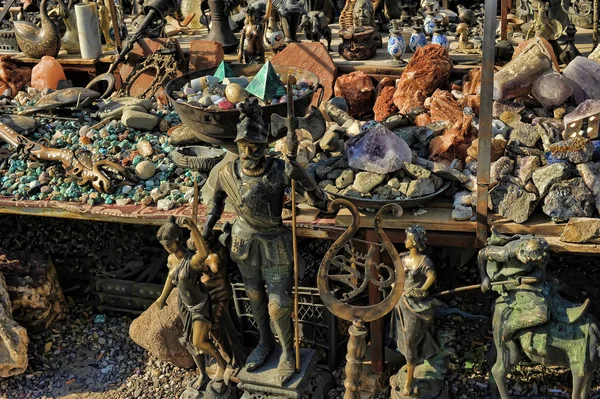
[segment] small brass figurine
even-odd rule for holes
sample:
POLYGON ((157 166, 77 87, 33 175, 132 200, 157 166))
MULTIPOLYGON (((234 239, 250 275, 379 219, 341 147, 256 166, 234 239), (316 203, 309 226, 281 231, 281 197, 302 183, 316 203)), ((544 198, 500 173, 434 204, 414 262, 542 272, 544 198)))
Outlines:
POLYGON ((231 224, 227 223, 222 227, 223 233, 219 240, 226 247, 230 249, 230 257, 239 267, 250 302, 251 311, 260 331, 259 344, 247 358, 245 369, 251 372, 262 366, 275 348, 275 341, 270 325, 270 317, 282 347, 282 351, 277 370, 277 383, 282 387, 293 375, 295 370, 293 344, 292 313, 292 284, 294 280, 293 265, 292 235, 290 230, 282 225, 283 194, 293 178, 305 190, 310 202, 320 209, 327 209, 327 197, 297 161, 271 158, 266 155, 269 131, 262 118, 262 111, 256 100, 246 100, 242 105, 236 140, 240 157, 224 166, 219 172, 213 196, 209 204, 210 208, 203 234, 208 242, 213 242, 213 229, 223 212, 227 198, 239 217, 231 224))
POLYGON ((250 64, 259 63, 264 63, 265 59, 264 57, 265 53, 264 49, 262 23, 263 13, 259 6, 254 7, 250 6, 246 10, 247 16, 241 35, 238 53, 238 62, 250 64))
POLYGON ((466 23, 462 23, 457 25, 456 32, 458 35, 458 45, 460 50, 471 49, 475 48, 474 47, 473 43, 468 40, 469 38, 468 33, 469 35, 469 30, 467 25, 466 23))
POLYGON ((100 24, 100 28, 104 37, 105 41, 105 49, 115 49, 115 44, 113 40, 110 35, 110 27, 111 27, 109 11, 105 4, 104 5, 104 0, 97 0, 98 12, 98 16, 100 24))
POLYGON ((202 281, 202 276, 206 266, 216 263, 215 254, 210 254, 208 247, 197 227, 190 218, 178 218, 170 217, 168 222, 161 227, 157 234, 158 240, 169 253, 168 264, 170 271, 162 293, 156 302, 160 310, 165 306, 167 299, 173 288, 178 287, 179 299, 178 306, 184 329, 184 336, 180 339, 192 356, 199 370, 199 375, 192 387, 198 390, 203 387, 206 373, 201 353, 205 353, 214 358, 218 366, 217 372, 213 379, 214 382, 222 382, 228 365, 209 337, 212 325, 212 308, 211 299, 208 289, 202 281), (197 252, 189 252, 184 246, 181 226, 190 230, 197 252))
POLYGON ((401 396, 409 396, 413 394, 414 388, 414 374, 416 366, 438 353, 440 349, 434 334, 434 309, 432 301, 428 295, 428 291, 436 281, 436 274, 433 262, 423 252, 426 247, 427 238, 425 230, 419 226, 414 226, 405 230, 406 234, 405 245, 408 251, 400 255, 405 274, 404 292, 394 311, 394 321, 392 325, 392 335, 395 339, 399 350, 406 359, 406 380, 401 392, 401 396))
POLYGON ((492 234, 488 240, 488 245, 478 253, 478 261, 482 282, 481 287, 484 292, 494 290, 500 294, 495 303, 492 323, 496 357, 490 376, 490 385, 493 391, 497 390, 502 399, 509 399, 506 375, 520 360, 523 353, 534 362, 549 366, 570 367, 573 378, 573 389, 572 398, 582 399, 587 398, 594 371, 598 369, 600 332, 597 321, 586 313, 590 300, 581 305, 572 304, 560 296, 561 282, 547 275, 546 268, 549 258, 549 246, 545 239, 529 235, 502 236, 492 229, 492 234))

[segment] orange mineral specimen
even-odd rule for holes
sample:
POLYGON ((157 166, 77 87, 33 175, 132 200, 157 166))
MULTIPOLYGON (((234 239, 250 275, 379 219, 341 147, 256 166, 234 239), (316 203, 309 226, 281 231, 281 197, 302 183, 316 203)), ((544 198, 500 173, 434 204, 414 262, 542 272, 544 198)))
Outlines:
POLYGON ((416 51, 399 80, 394 98, 394 103, 398 108, 400 113, 405 114, 409 113, 414 107, 422 107, 426 98, 432 94, 441 85, 448 82, 453 64, 447 50, 442 46, 433 44, 422 47, 416 51))
POLYGON ((340 76, 335 82, 334 91, 335 96, 345 98, 348 104, 350 115, 356 119, 369 114, 372 109, 373 104, 372 100, 374 96, 374 86, 370 76, 362 71, 357 71, 349 74, 340 76))
POLYGON ((395 87, 391 86, 383 87, 376 101, 374 108, 374 117, 375 121, 380 122, 384 121, 388 117, 397 113, 398 109, 393 102, 393 96, 395 92, 395 87))
POLYGON ((38 64, 32 69, 31 86, 41 91, 48 88, 51 89, 56 90, 58 86, 58 82, 62 80, 67 80, 63 69, 59 62, 54 58, 50 56, 44 56, 38 64))

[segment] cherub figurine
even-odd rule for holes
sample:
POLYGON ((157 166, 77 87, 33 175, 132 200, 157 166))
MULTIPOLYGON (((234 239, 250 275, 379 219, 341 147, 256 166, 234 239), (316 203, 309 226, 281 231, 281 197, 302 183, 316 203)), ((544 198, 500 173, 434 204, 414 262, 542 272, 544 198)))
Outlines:
POLYGON ((110 35, 110 26, 111 26, 108 8, 104 5, 104 0, 97 0, 98 14, 100 25, 101 30, 104 37, 107 49, 111 49, 115 47, 114 42, 110 35))
POLYGON ((405 245, 409 252, 400 254, 405 273, 405 281, 404 292, 393 313, 394 321, 392 325, 392 336, 396 341, 399 350, 406 359, 406 381, 401 396, 410 396, 414 391, 413 383, 415 367, 439 352, 440 348, 435 338, 434 331, 434 308, 431 300, 428 296, 428 291, 436 281, 436 274, 433 262, 423 252, 426 247, 427 238, 425 230, 420 226, 413 226, 405 230, 406 234, 405 245))
POLYGON ((168 264, 170 271, 162 293, 156 302, 160 310, 164 307, 171 291, 177 286, 179 295, 178 307, 184 328, 184 335, 181 340, 190 352, 199 370, 199 375, 192 387, 196 389, 202 388, 206 372, 201 353, 205 353, 211 356, 217 361, 218 369, 212 381, 222 381, 228 365, 209 337, 212 324, 212 307, 209 291, 202 281, 202 276, 206 266, 214 262, 214 254, 209 253, 208 247, 197 227, 190 218, 183 218, 175 219, 172 215, 166 224, 160 227, 156 237, 169 254, 168 259, 168 264), (181 227, 189 228, 197 251, 194 253, 187 250, 183 244, 183 236, 181 227))

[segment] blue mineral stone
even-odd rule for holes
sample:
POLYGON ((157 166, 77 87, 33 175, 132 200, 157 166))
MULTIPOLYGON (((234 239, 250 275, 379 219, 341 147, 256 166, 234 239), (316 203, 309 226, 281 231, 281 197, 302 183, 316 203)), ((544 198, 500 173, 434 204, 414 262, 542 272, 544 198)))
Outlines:
POLYGON ((153 181, 151 180, 147 180, 145 185, 146 185, 147 190, 148 189, 150 189, 154 188, 154 184, 155 185, 153 181))
POLYGON ((42 136, 41 134, 36 132, 36 133, 33 134, 33 138, 35 139, 39 139, 43 137, 42 136))
POLYGON ((114 204, 114 202, 112 198, 108 197, 106 197, 104 202, 107 204, 114 204))
POLYGON ((39 200, 39 197, 36 195, 32 195, 30 199, 35 201, 39 200))
POLYGON ((19 185, 18 183, 18 187, 17 185, 19 191, 24 190, 27 185, 22 183, 20 183, 19 185))
POLYGON ((113 141, 117 141, 118 137, 116 134, 112 134, 109 136, 109 140, 113 141))
POLYGON ((100 153, 104 155, 106 155, 108 152, 109 151, 105 148, 101 148, 97 151, 100 153))

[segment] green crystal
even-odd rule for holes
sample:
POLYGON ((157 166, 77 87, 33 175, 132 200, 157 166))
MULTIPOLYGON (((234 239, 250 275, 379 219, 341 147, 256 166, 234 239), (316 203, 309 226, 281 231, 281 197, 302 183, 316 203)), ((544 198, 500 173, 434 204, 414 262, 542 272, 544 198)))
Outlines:
POLYGON ((278 98, 286 94, 286 90, 269 60, 267 61, 248 85, 246 88, 247 92, 257 97, 263 101, 269 101, 275 98, 278 98))
POLYGON ((219 79, 220 83, 221 82, 226 78, 231 77, 235 77, 235 75, 230 66, 224 61, 222 61, 218 67, 216 71, 213 76, 214 76, 219 79))

